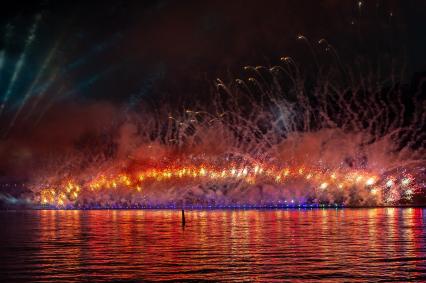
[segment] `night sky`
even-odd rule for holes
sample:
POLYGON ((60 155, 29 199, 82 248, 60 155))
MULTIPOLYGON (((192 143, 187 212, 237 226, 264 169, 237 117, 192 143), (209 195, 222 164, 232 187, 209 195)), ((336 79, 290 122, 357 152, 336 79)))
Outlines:
MULTIPOLYGON (((26 156, 22 152, 36 148, 49 149, 53 145, 68 145, 85 132, 110 124, 116 117, 145 104, 152 108, 167 102, 171 104, 209 99, 214 80, 218 78, 231 79, 240 76, 244 65, 275 65, 281 56, 290 56, 309 67, 313 62, 309 49, 296 38, 301 34, 306 36, 319 51, 318 40, 325 38, 337 51, 345 64, 350 66, 361 57, 373 67, 381 66, 386 70, 394 61, 405 68, 403 82, 407 83, 426 71, 426 2, 420 0, 406 1, 349 1, 323 0, 318 1, 164 1, 33 1, 29 4, 15 0, 14 5, 1 8, 0 27, 0 48, 3 52, 3 66, 0 72, 0 91, 3 101, 1 122, 2 136, 0 151, 3 160, 13 160, 12 156, 26 156), (16 74, 16 68, 21 58, 22 66, 16 74), (28 39, 34 24, 33 39, 28 39)), ((10 163, 2 161, 1 172, 9 175, 10 163)))
POLYGON ((166 92, 172 96, 179 96, 186 92, 208 91, 196 88, 200 84, 208 84, 217 77, 226 76, 230 71, 237 76, 243 65, 269 65, 277 62, 281 56, 292 56, 299 60, 311 60, 305 46, 296 40, 297 34, 303 34, 315 43, 321 38, 327 39, 336 49, 348 64, 359 56, 366 56, 373 63, 382 60, 403 60, 408 66, 407 76, 426 70, 426 53, 425 23, 426 5, 423 1, 363 1, 361 5, 356 1, 328 1, 267 1, 261 4, 257 1, 214 1, 210 3, 195 1, 83 1, 65 3, 54 1, 42 1, 29 4, 16 3, 14 8, 2 9, 0 29, 4 35, 8 24, 13 28, 8 44, 3 37, 0 46, 6 49, 7 68, 1 72, 3 86, 23 48, 31 25, 37 16, 41 14, 41 20, 14 94, 14 100, 18 101, 21 93, 34 77, 50 50, 57 45, 57 53, 49 68, 58 68, 61 73, 56 80, 61 81, 62 94, 72 90, 71 95, 91 99, 104 99, 125 103, 139 95, 155 97, 166 92))

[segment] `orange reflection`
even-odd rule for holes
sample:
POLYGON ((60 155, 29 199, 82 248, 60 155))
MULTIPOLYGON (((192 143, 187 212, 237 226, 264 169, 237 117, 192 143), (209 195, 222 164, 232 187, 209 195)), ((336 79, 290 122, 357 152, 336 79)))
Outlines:
POLYGON ((401 278, 415 278, 423 274, 425 253, 425 226, 422 209, 401 209, 377 208, 373 209, 275 210, 240 210, 186 211, 186 226, 183 230, 180 221, 180 211, 133 210, 93 211, 37 211, 38 233, 33 234, 32 244, 38 250, 26 260, 37 262, 32 268, 40 271, 37 278, 41 281, 58 280, 78 281, 157 280, 203 280, 207 278, 216 280, 261 281, 270 281, 274 278, 321 278, 338 278, 338 274, 345 274, 355 281, 368 275, 371 280, 397 275, 401 278))

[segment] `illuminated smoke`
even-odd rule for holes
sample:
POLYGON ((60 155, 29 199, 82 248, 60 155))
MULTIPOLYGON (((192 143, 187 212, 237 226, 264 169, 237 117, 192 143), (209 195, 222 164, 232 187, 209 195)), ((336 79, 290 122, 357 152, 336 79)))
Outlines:
POLYGON ((33 202, 43 205, 57 207, 223 207, 268 206, 277 207, 330 204, 347 205, 385 205, 411 202, 415 196, 423 193, 425 157, 424 144, 425 105, 418 94, 403 98, 396 80, 382 85, 379 77, 358 78, 351 70, 336 71, 343 67, 318 70, 315 79, 304 77, 300 68, 290 57, 283 57, 280 65, 269 67, 244 67, 248 77, 226 85, 222 80, 217 80, 217 91, 210 103, 174 111, 167 107, 153 110, 142 109, 137 113, 129 114, 124 122, 115 128, 92 139, 92 146, 68 150, 45 160, 45 166, 34 170, 31 185, 33 202))

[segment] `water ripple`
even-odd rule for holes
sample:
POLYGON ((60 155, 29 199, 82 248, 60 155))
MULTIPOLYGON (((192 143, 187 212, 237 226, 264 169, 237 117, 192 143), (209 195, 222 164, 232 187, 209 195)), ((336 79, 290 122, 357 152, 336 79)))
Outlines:
POLYGON ((179 211, 144 210, 94 211, 0 211, 0 219, 3 227, 0 242, 1 261, 0 281, 48 282, 138 282, 147 280, 208 281, 260 282, 287 281, 361 282, 366 281, 426 281, 426 210, 416 209, 377 208, 373 209, 307 210, 186 211, 186 226, 182 229, 179 211))

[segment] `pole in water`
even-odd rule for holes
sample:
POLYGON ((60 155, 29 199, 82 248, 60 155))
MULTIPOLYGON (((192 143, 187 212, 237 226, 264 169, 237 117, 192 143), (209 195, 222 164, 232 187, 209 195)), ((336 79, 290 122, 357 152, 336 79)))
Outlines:
POLYGON ((185 224, 185 218, 184 209, 182 209, 182 225, 184 228, 185 224))

